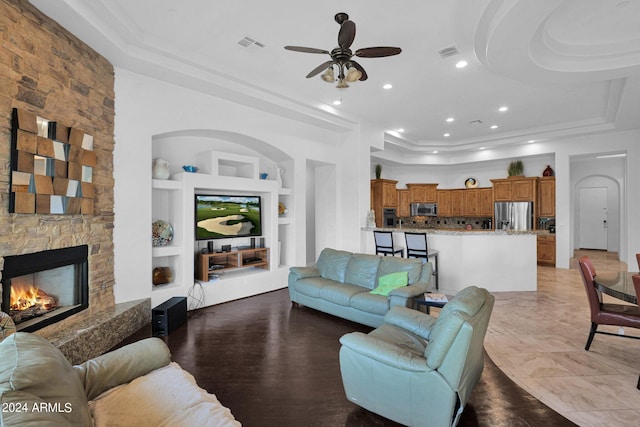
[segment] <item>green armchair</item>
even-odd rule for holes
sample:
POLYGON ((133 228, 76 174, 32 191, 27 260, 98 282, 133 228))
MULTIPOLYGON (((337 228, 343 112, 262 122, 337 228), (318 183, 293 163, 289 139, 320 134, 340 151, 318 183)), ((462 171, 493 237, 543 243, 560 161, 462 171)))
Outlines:
POLYGON ((460 291, 441 311, 437 318, 418 311, 402 307, 392 307, 385 317, 382 325, 368 334, 356 332, 341 336, 340 364, 343 383, 347 397, 352 402, 368 410, 400 423, 411 426, 455 426, 473 389, 478 382, 484 365, 483 342, 495 299, 487 290, 471 286, 460 291))

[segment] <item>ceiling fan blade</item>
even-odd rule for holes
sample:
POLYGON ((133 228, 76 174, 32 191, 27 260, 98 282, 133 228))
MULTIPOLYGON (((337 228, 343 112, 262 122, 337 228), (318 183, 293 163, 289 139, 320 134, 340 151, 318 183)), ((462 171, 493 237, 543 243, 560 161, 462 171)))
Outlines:
POLYGON ((356 50, 355 55, 356 56, 365 58, 369 58, 384 57, 396 55, 402 52, 401 48, 395 47, 371 47, 367 48, 364 48, 356 50))
POLYGON ((352 60, 350 62, 352 66, 362 73, 362 76, 357 80, 362 81, 363 81, 367 80, 368 76, 366 72, 362 66, 358 63, 352 60))
POLYGON ((285 46, 284 49, 294 51, 306 53, 323 54, 329 54, 329 51, 320 49, 306 47, 296 46, 285 46))
POLYGON ((310 72, 306 75, 306 78, 310 78, 313 77, 329 67, 329 66, 333 64, 333 60, 329 60, 331 61, 327 61, 324 63, 315 68, 310 72))
POLYGON ((341 25, 340 30, 338 36, 338 44, 341 48, 346 49, 350 47, 354 40, 356 32, 356 27, 354 22, 349 20, 345 20, 341 25))

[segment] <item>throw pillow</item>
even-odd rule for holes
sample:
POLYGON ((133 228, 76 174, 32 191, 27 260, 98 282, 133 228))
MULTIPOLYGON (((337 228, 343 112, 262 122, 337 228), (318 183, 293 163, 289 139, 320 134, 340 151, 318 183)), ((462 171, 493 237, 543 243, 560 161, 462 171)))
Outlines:
POLYGON ((371 294, 388 296, 389 293, 393 290, 400 287, 407 286, 408 282, 408 271, 404 271, 400 272, 392 273, 379 277, 379 285, 374 290, 370 291, 371 294))

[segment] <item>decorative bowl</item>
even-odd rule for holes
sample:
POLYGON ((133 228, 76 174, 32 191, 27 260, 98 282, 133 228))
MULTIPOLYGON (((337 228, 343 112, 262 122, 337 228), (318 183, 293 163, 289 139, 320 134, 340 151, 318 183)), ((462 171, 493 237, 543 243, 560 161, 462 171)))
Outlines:
POLYGON ((193 173, 197 172, 198 171, 198 167, 191 165, 184 165, 183 168, 186 172, 193 173))

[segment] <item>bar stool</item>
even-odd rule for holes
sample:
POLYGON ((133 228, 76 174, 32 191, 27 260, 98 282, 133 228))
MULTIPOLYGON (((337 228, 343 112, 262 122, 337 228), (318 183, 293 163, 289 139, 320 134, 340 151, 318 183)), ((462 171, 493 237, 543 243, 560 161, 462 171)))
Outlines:
POLYGON ((376 248, 376 255, 381 254, 385 256, 390 255, 395 256, 395 254, 400 253, 402 258, 404 255, 404 247, 399 247, 395 248, 393 242, 393 237, 392 232, 388 231, 374 231, 374 237, 376 248))
POLYGON ((407 250, 407 258, 422 258, 428 261, 432 256, 434 259, 434 264, 433 275, 435 278, 435 282, 436 290, 439 290, 438 266, 438 257, 439 251, 435 250, 429 250, 428 247, 426 233, 414 232, 404 232, 407 250))

